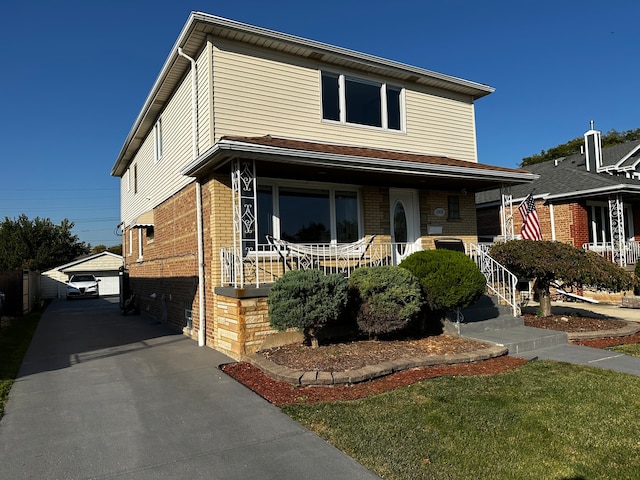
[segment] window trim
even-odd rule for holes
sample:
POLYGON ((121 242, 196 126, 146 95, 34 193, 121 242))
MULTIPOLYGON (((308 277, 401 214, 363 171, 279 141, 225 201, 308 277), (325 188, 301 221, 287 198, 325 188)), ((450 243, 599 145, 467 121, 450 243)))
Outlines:
POLYGON ((382 130, 390 132, 406 133, 406 115, 405 88, 396 84, 390 84, 386 81, 362 78, 355 75, 338 73, 330 70, 319 70, 320 106, 320 114, 322 122, 382 130), (347 80, 359 83, 378 86, 380 95, 379 97, 381 113, 380 126, 349 122, 347 120, 347 109, 346 86, 347 80), (324 116, 323 93, 323 76, 325 75, 338 78, 339 120, 328 119, 324 116), (388 89, 399 90, 399 105, 400 129, 389 128, 389 117, 387 97, 388 89))
MULTIPOLYGON (((356 194, 358 229, 358 238, 362 238, 363 234, 363 219, 362 198, 361 187, 349 184, 339 184, 315 182, 308 182, 292 181, 273 179, 258 179, 258 188, 267 186, 272 188, 272 225, 273 237, 277 239, 281 238, 280 204, 279 200, 280 196, 279 188, 291 188, 313 190, 321 190, 328 191, 329 195, 330 221, 330 245, 337 245, 337 217, 335 197, 336 192, 352 192, 356 194)), ((262 233, 258 231, 258 237, 262 233)))

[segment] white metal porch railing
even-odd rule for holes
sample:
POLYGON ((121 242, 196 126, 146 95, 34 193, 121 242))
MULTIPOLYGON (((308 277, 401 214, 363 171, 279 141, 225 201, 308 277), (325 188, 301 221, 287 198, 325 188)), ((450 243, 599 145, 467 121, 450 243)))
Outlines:
POLYGON ((241 288, 249 285, 258 287, 262 285, 275 282, 286 270, 315 268, 327 273, 340 273, 349 276, 354 269, 364 266, 376 266, 397 265, 401 258, 417 250, 415 244, 363 242, 354 247, 346 249, 344 245, 328 244, 306 244, 302 245, 262 244, 258 245, 258 250, 249 252, 243 257, 237 253, 233 247, 221 248, 220 256, 222 267, 221 284, 241 288))
MULTIPOLYGON (((615 262, 615 255, 617 251, 612 242, 599 242, 595 243, 587 243, 583 244, 583 249, 595 252, 613 262, 615 262)), ((625 256, 624 260, 626 265, 634 265, 637 263, 640 256, 640 242, 636 241, 625 241, 625 256)))
MULTIPOLYGON (((341 273, 349 276, 357 268, 365 266, 381 266, 396 265, 407 255, 420 249, 415 244, 358 242, 355 246, 346 249, 344 245, 326 244, 310 244, 291 246, 271 243, 258 245, 258 251, 252 251, 243 257, 237 254, 233 247, 222 248, 220 254, 222 269, 221 280, 223 285, 229 285, 239 289, 249 285, 258 287, 275 282, 286 270, 316 268, 322 270, 325 274, 334 273, 341 273)), ((487 290, 512 309, 513 315, 517 316, 520 312, 516 289, 517 277, 487 254, 487 245, 466 244, 466 253, 477 265, 487 280, 487 290)))
POLYGON ((489 292, 497 296, 499 301, 503 302, 511 308, 514 317, 520 315, 520 308, 516 289, 517 283, 517 277, 494 259, 488 255, 486 246, 470 243, 466 245, 467 255, 474 261, 487 280, 487 288, 489 292))

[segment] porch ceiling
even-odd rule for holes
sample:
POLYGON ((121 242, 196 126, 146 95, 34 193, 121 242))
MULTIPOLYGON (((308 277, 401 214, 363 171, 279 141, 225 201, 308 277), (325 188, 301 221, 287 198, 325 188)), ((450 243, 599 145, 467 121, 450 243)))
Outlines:
POLYGON ((257 161, 258 175, 266 177, 315 180, 339 183, 351 183, 418 188, 441 189, 465 189, 472 192, 498 187, 502 184, 518 184, 532 181, 537 177, 528 171, 486 165, 443 157, 404 152, 285 139, 268 136, 255 138, 243 137, 225 137, 205 153, 184 167, 181 174, 197 177, 212 171, 228 168, 229 161, 236 158, 252 159, 257 161))

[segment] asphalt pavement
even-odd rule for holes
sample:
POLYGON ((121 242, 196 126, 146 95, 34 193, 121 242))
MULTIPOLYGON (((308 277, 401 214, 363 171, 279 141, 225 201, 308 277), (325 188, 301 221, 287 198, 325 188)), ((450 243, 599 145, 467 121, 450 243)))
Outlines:
POLYGON ((45 311, 12 390, 0 426, 0 477, 8 479, 115 479, 136 480, 191 479, 260 480, 379 479, 355 461, 291 419, 260 397, 219 370, 217 366, 233 360, 207 347, 199 348, 195 342, 141 316, 120 316, 117 299, 89 299, 74 301, 54 301, 45 311))

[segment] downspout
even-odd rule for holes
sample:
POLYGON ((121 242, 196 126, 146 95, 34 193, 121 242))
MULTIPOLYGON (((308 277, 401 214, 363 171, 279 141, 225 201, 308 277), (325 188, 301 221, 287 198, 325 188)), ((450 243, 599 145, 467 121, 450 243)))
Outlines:
MULTIPOLYGON (((202 212, 202 199, 201 184, 199 178, 196 178, 196 198, 197 220, 197 254, 198 268, 199 302, 199 314, 198 346, 206 346, 206 318, 204 282, 205 278, 204 263, 203 233, 202 212)), ((181 47, 178 47, 177 51, 179 55, 188 60, 191 64, 192 82, 192 161, 198 157, 198 132, 197 128, 198 114, 197 81, 197 65, 195 60, 184 53, 181 47)))

